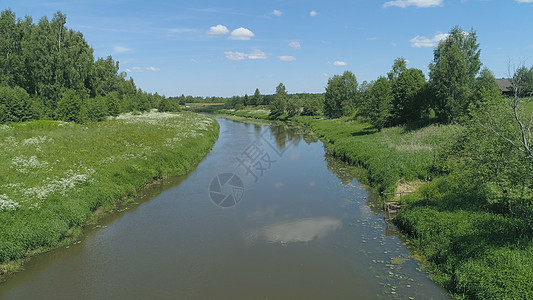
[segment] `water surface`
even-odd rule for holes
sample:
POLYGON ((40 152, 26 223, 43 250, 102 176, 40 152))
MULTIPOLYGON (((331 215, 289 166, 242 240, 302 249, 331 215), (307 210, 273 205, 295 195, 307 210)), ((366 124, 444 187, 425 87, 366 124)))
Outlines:
POLYGON ((227 299, 370 299, 383 298, 448 299, 447 295, 431 281, 412 258, 392 225, 384 220, 385 215, 372 207, 368 190, 360 185, 345 169, 345 165, 327 155, 321 142, 297 128, 280 125, 272 126, 240 123, 219 118, 220 137, 212 151, 191 174, 171 180, 147 190, 139 200, 139 205, 112 217, 88 231, 80 243, 39 256, 26 265, 26 269, 0 286, 0 299, 159 299, 206 298, 227 299))

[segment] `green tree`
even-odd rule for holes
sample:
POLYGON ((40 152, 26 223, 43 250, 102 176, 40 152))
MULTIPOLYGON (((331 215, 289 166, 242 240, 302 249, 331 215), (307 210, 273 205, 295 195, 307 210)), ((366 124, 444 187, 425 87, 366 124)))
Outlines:
POLYGON ((443 120, 449 122, 456 121, 467 112, 467 109, 472 99, 471 95, 475 83, 475 79, 481 67, 479 45, 477 42, 477 36, 473 29, 470 33, 466 33, 459 27, 454 27, 450 32, 449 36, 445 40, 441 41, 434 51, 434 60, 429 66, 430 71, 429 75, 432 88, 434 95, 434 102, 433 107, 438 117, 443 120))
POLYGON ((274 99, 270 104, 270 116, 275 118, 279 117, 285 113, 287 106, 287 94, 286 89, 283 83, 280 83, 276 88, 276 92, 274 98, 274 99))
POLYGON ((288 117, 292 117, 300 114, 301 113, 302 105, 302 100, 299 95, 293 95, 290 97, 288 97, 286 109, 288 117))
POLYGON ((110 92, 105 96, 108 114, 114 117, 118 116, 121 112, 120 106, 120 100, 118 96, 118 92, 110 92))
POLYGON ((392 82, 397 78, 398 78, 400 74, 407 70, 407 60, 402 57, 398 57, 400 58, 396 58, 394 62, 391 70, 387 75, 388 79, 392 82))
POLYGON ((391 87, 393 96, 392 107, 392 116, 394 123, 401 124, 418 120, 421 116, 422 112, 428 107, 428 103, 424 103, 424 98, 421 92, 426 84, 426 81, 422 71, 418 69, 411 68, 402 70, 392 81, 391 87))
POLYGON ((60 99, 57 104, 57 108, 55 113, 57 119, 64 121, 70 122, 83 123, 86 118, 86 111, 84 111, 81 98, 77 92, 71 89, 67 89, 62 95, 60 99))
MULTIPOLYGON (((464 177, 462 190, 467 191, 472 191, 476 197, 482 198, 490 204, 496 205, 522 218, 533 231, 533 155, 527 149, 527 141, 525 145, 517 125, 515 111, 509 107, 509 99, 499 96, 490 99, 485 99, 484 105, 472 113, 473 117, 468 123, 466 129, 462 135, 458 137, 456 145, 452 150, 452 165, 457 173, 464 177)), ((518 111, 526 108, 519 103, 518 111)), ((529 112, 528 119, 533 117, 529 112)), ((528 144, 531 145, 531 138, 528 144)))
POLYGON ((12 87, 23 84, 25 80, 24 76, 24 62, 22 54, 22 49, 23 25, 21 20, 17 20, 15 15, 10 9, 0 12, 0 82, 12 87))
POLYGON ((256 88, 254 95, 251 97, 250 102, 251 105, 258 105, 262 104, 263 100, 262 101, 262 96, 258 88, 256 88))
POLYGON ((309 98, 303 100, 302 109, 302 115, 316 116, 321 114, 324 106, 324 98, 323 94, 318 96, 308 97, 309 98))
POLYGON ((384 77, 379 77, 375 82, 369 89, 367 92, 367 97, 366 102, 364 106, 363 115, 369 118, 371 124, 380 131, 381 131, 389 121, 391 114, 391 103, 393 99, 392 90, 391 85, 388 79, 384 77))
POLYGON ((529 69, 522 65, 516 70, 511 80, 514 95, 515 94, 521 98, 531 96, 533 95, 533 66, 529 69))
POLYGON ((33 107, 30 97, 25 90, 17 86, 13 88, 6 86, 2 86, 4 87, 0 87, 0 123, 13 122, 22 122, 31 120, 37 118, 38 116, 33 107))
POLYGON ((172 101, 170 98, 164 97, 161 100, 160 105, 159 103, 158 111, 163 112, 175 112, 180 110, 179 106, 179 102, 175 101, 172 101))
POLYGON ((118 77, 119 63, 114 61, 112 57, 108 56, 106 59, 100 58, 95 62, 91 72, 90 80, 91 88, 91 95, 94 96, 98 95, 105 96, 109 93, 115 90, 115 88, 118 82, 117 75, 118 77))
POLYGON ((83 104, 84 105, 87 112, 87 119, 91 121, 95 121, 97 122, 106 120, 105 119, 107 115, 108 117, 108 110, 105 97, 101 96, 96 96, 98 97, 86 99, 83 104))
POLYGON ((329 79, 327 85, 325 94, 324 111, 325 116, 329 118, 337 118, 342 116, 351 114, 356 107, 357 102, 358 84, 355 75, 349 71, 345 71, 342 76, 336 75, 329 79))
POLYGON ((475 82, 469 109, 471 115, 475 114, 475 111, 481 109, 481 106, 485 105, 488 100, 497 98, 498 97, 502 97, 501 91, 492 72, 487 68, 483 68, 480 73, 475 82))

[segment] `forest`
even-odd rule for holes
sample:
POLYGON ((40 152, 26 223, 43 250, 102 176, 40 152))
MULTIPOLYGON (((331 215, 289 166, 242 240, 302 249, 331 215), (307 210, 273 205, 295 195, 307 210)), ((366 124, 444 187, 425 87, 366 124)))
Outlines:
POLYGON ((94 58, 92 49, 84 38, 83 34, 66 27, 66 15, 58 11, 50 21, 45 15, 36 24, 31 17, 18 18, 10 9, 0 12, 0 123, 15 122, 43 119, 82 122, 103 120, 108 116, 116 116, 122 112, 145 111, 155 108, 161 111, 175 111, 179 109, 178 104, 161 95, 148 93, 137 88, 132 78, 127 79, 126 73, 119 71, 119 63, 110 56, 106 58, 94 58))

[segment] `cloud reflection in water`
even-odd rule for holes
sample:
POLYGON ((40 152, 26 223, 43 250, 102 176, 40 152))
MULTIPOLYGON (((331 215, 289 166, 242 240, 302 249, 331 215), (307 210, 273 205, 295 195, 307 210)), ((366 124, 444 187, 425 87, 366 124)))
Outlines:
POLYGON ((342 223, 340 220, 329 217, 321 217, 317 218, 313 218, 299 219, 291 221, 277 222, 273 224, 264 226, 247 237, 252 238, 263 238, 270 242, 279 242, 283 243, 292 242, 308 242, 313 240, 316 238, 321 238, 342 227, 342 223))

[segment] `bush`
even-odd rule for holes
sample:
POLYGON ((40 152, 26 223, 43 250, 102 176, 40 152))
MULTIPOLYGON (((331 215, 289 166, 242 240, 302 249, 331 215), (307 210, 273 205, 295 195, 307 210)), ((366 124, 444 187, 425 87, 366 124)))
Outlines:
POLYGON ((83 123, 86 119, 86 113, 85 108, 82 104, 82 100, 77 92, 71 89, 67 89, 62 95, 60 99, 57 104, 57 108, 55 113, 58 120, 69 122, 83 123))
POLYGON ((10 122, 22 122, 37 119, 38 115, 33 106, 33 102, 25 90, 17 86, 13 88, 4 86, 0 88, 0 124, 10 122))

